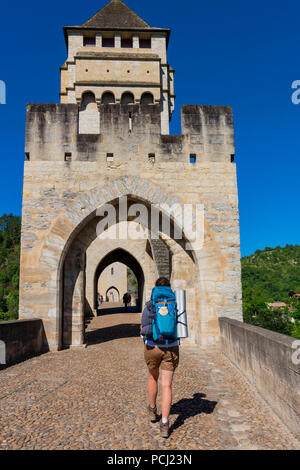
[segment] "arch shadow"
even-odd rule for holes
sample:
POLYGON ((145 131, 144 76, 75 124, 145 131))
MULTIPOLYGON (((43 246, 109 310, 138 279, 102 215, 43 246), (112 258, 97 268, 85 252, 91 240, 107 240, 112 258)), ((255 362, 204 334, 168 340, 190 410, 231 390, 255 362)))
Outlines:
POLYGON ((97 329, 97 330, 86 332, 85 339, 87 346, 106 342, 118 339, 134 337, 140 337, 140 329, 139 324, 134 323, 130 323, 126 324, 122 323, 124 324, 114 325, 109 327, 97 329))

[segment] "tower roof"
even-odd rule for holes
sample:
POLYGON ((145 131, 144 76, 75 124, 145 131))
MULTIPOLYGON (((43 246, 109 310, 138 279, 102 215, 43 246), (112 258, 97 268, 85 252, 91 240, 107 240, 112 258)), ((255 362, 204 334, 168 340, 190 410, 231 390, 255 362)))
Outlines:
POLYGON ((169 41, 170 29, 166 28, 157 28, 151 26, 132 10, 121 0, 110 0, 107 4, 84 23, 81 25, 64 27, 65 38, 67 39, 67 31, 74 30, 112 30, 143 31, 161 33, 165 33, 167 37, 167 42, 169 41))
POLYGON ((101 9, 92 17, 84 23, 83 22, 82 27, 91 27, 98 28, 109 27, 114 28, 127 27, 131 28, 148 29, 152 27, 148 24, 141 18, 123 2, 120 0, 109 0, 111 1, 101 9))

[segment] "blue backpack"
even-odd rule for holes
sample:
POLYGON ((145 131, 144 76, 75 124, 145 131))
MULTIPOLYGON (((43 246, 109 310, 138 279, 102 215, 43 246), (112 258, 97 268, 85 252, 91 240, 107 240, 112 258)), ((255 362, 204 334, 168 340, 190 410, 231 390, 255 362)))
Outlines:
POLYGON ((177 340, 177 308, 175 295, 171 288, 167 286, 161 286, 153 288, 151 298, 154 313, 152 321, 152 332, 154 341, 163 342, 166 340, 170 340, 174 341, 177 340))

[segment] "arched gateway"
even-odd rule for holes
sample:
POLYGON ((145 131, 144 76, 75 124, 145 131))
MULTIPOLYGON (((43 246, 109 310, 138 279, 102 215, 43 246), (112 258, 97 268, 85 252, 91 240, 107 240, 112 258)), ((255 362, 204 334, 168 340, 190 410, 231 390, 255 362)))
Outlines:
POLYGON ((170 30, 150 27, 121 2, 110 2, 104 12, 94 15, 92 22, 96 42, 83 40, 91 24, 64 28, 68 46, 68 57, 62 69, 61 104, 31 104, 27 106, 26 140, 23 200, 20 290, 20 318, 42 318, 49 347, 53 349, 84 344, 84 317, 95 310, 95 281, 101 261, 114 259, 112 253, 118 253, 118 261, 135 260, 144 272, 139 295, 141 306, 150 294, 155 278, 162 274, 170 277, 173 287, 187 291, 190 336, 188 341, 204 344, 215 342, 219 338, 218 315, 242 319, 241 297, 239 230, 233 123, 231 107, 218 106, 182 106, 182 135, 169 135, 169 123, 174 107, 173 71, 165 59, 170 30), (110 55, 101 39, 107 20, 115 32, 115 50, 110 55), (97 127, 92 115, 82 110, 82 99, 88 92, 94 96, 93 115, 97 115, 97 127), (127 222, 133 227, 140 227, 141 238, 122 235, 121 225, 127 222), (118 45, 123 34, 133 34, 133 47, 120 50, 118 45), (126 91, 135 96, 135 104, 122 103, 121 98, 126 91), (108 88, 116 100, 108 104, 101 99, 108 88), (153 104, 147 105, 140 101, 145 96, 153 95, 153 104), (193 239, 193 232, 204 234, 199 245, 193 239), (113 214, 106 227, 110 209, 113 214), (147 40, 147 48, 141 46, 147 40), (196 216, 201 209, 202 217, 196 216))
MULTIPOLYGON (((113 263, 117 262, 121 262, 132 270, 136 278, 138 286, 138 303, 139 311, 141 311, 143 303, 144 294, 145 276, 141 265, 135 257, 129 252, 121 248, 117 248, 112 250, 105 256, 101 259, 96 268, 94 274, 94 307, 97 301, 96 297, 98 282, 99 278, 106 267, 113 263)), ((126 288, 123 292, 119 293, 119 301, 122 300, 122 296, 127 290, 126 288)))

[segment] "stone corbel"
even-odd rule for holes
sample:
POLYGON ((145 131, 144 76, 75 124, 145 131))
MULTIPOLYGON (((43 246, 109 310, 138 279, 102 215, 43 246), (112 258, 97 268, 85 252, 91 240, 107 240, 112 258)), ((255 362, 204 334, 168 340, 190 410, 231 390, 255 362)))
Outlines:
POLYGON ((96 98, 97 107, 100 114, 100 112, 101 98, 96 98))
POLYGON ((78 98, 76 98, 76 101, 79 109, 80 111, 82 100, 82 98, 80 97, 78 98))

